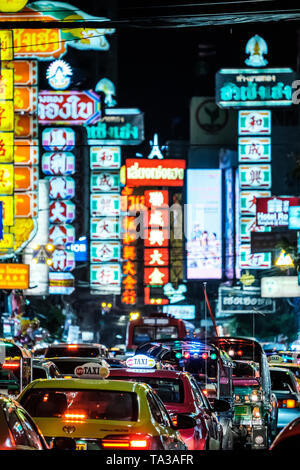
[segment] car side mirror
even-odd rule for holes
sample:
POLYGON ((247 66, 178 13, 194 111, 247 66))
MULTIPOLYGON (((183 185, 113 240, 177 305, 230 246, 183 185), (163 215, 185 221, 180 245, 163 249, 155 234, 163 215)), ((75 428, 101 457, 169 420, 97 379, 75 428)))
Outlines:
POLYGON ((177 423, 174 427, 177 429, 187 429, 195 427, 197 423, 196 424, 196 420, 192 417, 188 415, 183 414, 179 414, 175 417, 177 418, 177 423))
POLYGON ((225 412, 229 410, 230 410, 230 404, 226 400, 218 399, 214 399, 213 404, 212 402, 213 411, 218 412, 225 412))
POLYGON ((73 438, 65 437, 55 437, 52 443, 52 444, 51 450, 76 450, 76 443, 74 439, 73 438))

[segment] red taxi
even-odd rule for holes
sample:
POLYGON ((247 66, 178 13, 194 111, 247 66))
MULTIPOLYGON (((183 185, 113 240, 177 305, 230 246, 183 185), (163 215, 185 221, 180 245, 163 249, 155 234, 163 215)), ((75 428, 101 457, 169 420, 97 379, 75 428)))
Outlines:
POLYGON ((179 414, 188 415, 196 419, 196 427, 182 430, 178 429, 189 450, 195 450, 222 449, 222 427, 218 421, 214 411, 219 411, 228 404, 220 400, 215 400, 214 410, 206 398, 202 393, 193 376, 188 373, 172 370, 162 370, 151 368, 155 366, 155 360, 151 363, 150 368, 147 368, 147 360, 146 356, 142 359, 143 365, 137 365, 136 359, 143 356, 139 355, 127 359, 127 366, 130 365, 127 369, 110 369, 110 380, 127 380, 146 383, 152 387, 161 399, 173 420, 175 425, 175 416, 179 414))

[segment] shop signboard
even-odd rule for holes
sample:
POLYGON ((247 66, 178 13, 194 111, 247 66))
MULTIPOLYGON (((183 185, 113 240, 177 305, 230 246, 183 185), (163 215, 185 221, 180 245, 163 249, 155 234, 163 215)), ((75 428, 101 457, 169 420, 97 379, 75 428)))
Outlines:
POLYGON ((75 173, 75 155, 70 152, 45 152, 42 157, 42 170, 45 175, 71 175, 75 173))
POLYGON ((49 197, 52 199, 72 199, 75 195, 75 182, 73 178, 69 176, 55 176, 46 178, 49 182, 49 197))
POLYGON ((52 271, 72 271, 75 267, 75 254, 71 251, 63 249, 58 249, 56 248, 53 252, 51 258, 52 263, 49 268, 52 271))
POLYGON ((90 235, 92 240, 115 240, 120 238, 120 221, 118 217, 102 217, 97 218, 91 218, 90 221, 91 232, 90 235))
POLYGON ((0 163, 12 163, 14 159, 14 133, 12 132, 0 132, 0 163))
POLYGON ((257 198, 263 198, 270 197, 271 195, 271 191, 270 191, 249 190, 251 191, 240 191, 240 212, 242 216, 255 216, 256 214, 256 202, 257 198))
POLYGON ((121 147, 99 146, 90 146, 90 168, 93 170, 102 169, 119 169, 121 165, 121 147))
POLYGON ((271 134, 271 111, 267 110, 260 111, 258 110, 252 110, 248 111, 238 111, 238 131, 240 136, 249 135, 267 135, 267 136, 271 134))
POLYGON ((42 135, 42 144, 45 149, 49 151, 68 151, 73 149, 75 145, 75 132, 72 128, 68 127, 50 127, 43 130, 42 135))
POLYGON ((90 250, 90 259, 91 263, 115 262, 120 261, 121 257, 121 246, 120 242, 104 241, 103 242, 91 241, 90 250))
POLYGON ((271 254, 263 252, 261 253, 251 253, 251 245, 240 245, 240 269, 271 269, 271 254))
POLYGON ((15 139, 13 148, 14 152, 14 165, 38 165, 39 161, 39 143, 37 139, 15 139))
POLYGON ((91 173, 91 177, 90 188, 91 192, 101 192, 103 193, 111 191, 120 192, 120 171, 99 171, 91 173))
POLYGON ((289 229, 298 230, 300 230, 300 205, 298 206, 290 206, 289 209, 289 220, 288 225, 289 229))
POLYGON ((271 162, 271 137, 240 137, 238 140, 238 152, 239 162, 251 163, 260 162, 271 162))
POLYGON ((49 220, 51 224, 67 224, 73 222, 75 218, 75 205, 72 201, 64 200, 59 201, 55 200, 55 201, 51 202, 49 206, 49 220))
POLYGON ((14 263, 10 264, 4 263, 0 263, 0 289, 27 289, 29 286, 29 265, 25 264, 14 263))
POLYGON ((261 277, 261 297, 279 298, 300 297, 300 286, 298 283, 298 276, 272 276, 268 277, 261 277))
POLYGON ((75 291, 75 279, 73 274, 66 272, 49 272, 49 294, 53 294, 70 295, 75 291))
POLYGON ((96 125, 86 125, 88 144, 92 146, 105 145, 138 145, 142 143, 144 139, 144 114, 139 109, 131 108, 107 108, 105 111, 105 115, 100 119, 96 125))
POLYGON ((266 226, 257 226, 255 217, 243 217, 241 218, 240 219, 240 241, 243 243, 249 243, 251 239, 251 233, 254 232, 267 232, 271 231, 271 228, 266 226))
POLYGON ((258 225, 263 226, 276 227, 289 226, 289 207, 296 206, 300 206, 300 198, 296 197, 282 197, 275 196, 267 198, 256 198, 256 220, 258 225))
POLYGON ((118 194, 102 193, 98 194, 94 193, 90 195, 90 212, 92 217, 103 216, 116 216, 120 214, 120 195, 118 194))
POLYGON ((44 90, 39 92, 38 114, 39 118, 39 123, 43 125, 55 124, 76 125, 91 124, 97 122, 101 116, 101 101, 100 96, 96 94, 93 90, 77 91, 52 91, 44 90))
POLYGON ((217 318, 223 316, 237 314, 254 314, 257 312, 264 314, 271 314, 276 312, 276 305, 275 300, 263 298, 261 295, 260 288, 253 287, 245 289, 222 287, 219 287, 217 312, 216 316, 217 318))
POLYGON ((90 284, 91 288, 106 288, 109 290, 110 286, 118 286, 121 290, 121 271, 120 264, 115 263, 105 263, 101 264, 90 264, 90 284))
POLYGON ((75 227, 69 224, 51 224, 49 227, 49 242, 56 246, 59 245, 66 245, 69 243, 74 243, 75 241, 75 227))
POLYGON ((150 159, 135 159, 126 159, 126 184, 130 186, 183 186, 184 182, 184 174, 186 166, 185 160, 175 159, 154 160, 150 159))
POLYGON ((220 107, 229 108, 242 108, 274 106, 278 107, 292 105, 292 92, 293 94, 292 84, 296 77, 295 72, 289 68, 243 68, 239 69, 221 69, 216 75, 216 101, 220 107))
POLYGON ((239 165, 240 185, 240 189, 267 189, 271 188, 271 165, 267 164, 265 165, 255 164, 250 165, 239 165))
POLYGON ((28 86, 37 85, 38 79, 38 60, 15 60, 8 65, 13 68, 14 72, 14 85, 26 85, 28 86))

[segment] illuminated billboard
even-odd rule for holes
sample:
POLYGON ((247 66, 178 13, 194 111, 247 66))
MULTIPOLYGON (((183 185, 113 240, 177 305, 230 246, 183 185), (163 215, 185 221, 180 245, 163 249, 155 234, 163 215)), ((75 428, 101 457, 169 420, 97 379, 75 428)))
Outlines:
POLYGON ((126 159, 126 184, 130 186, 183 186, 184 180, 185 160, 170 159, 160 160, 138 159, 126 159))
POLYGON ((221 178, 222 174, 220 169, 189 169, 187 172, 187 224, 186 228, 187 248, 187 279, 220 279, 222 276, 222 207, 221 178))

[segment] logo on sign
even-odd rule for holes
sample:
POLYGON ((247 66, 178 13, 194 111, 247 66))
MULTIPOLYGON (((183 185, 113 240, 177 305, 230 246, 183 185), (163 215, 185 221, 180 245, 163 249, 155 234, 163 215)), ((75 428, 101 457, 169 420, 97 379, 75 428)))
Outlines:
POLYGON ((127 359, 126 362, 127 367, 132 368, 154 368, 155 366, 155 360, 144 355, 137 355, 127 359))
POLYGON ((81 366, 77 366, 74 371, 75 375, 82 378, 87 378, 104 379, 109 376, 109 366, 106 361, 102 360, 101 359, 99 363, 95 363, 93 362, 84 364, 81 366))

